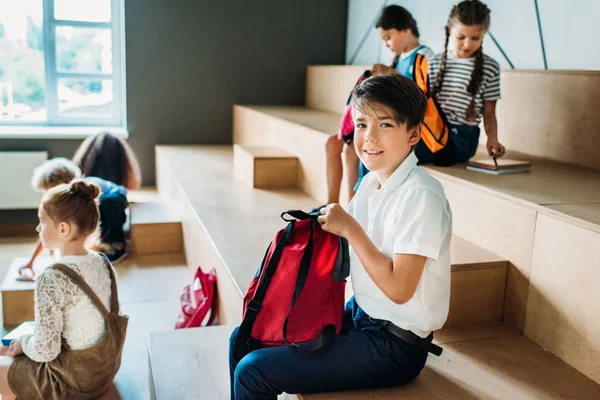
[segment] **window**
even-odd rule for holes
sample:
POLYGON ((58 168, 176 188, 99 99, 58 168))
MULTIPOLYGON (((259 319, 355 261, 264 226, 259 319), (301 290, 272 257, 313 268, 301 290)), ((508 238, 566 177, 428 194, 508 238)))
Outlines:
POLYGON ((123 0, 0 0, 0 125, 85 126, 124 127, 124 103, 123 0))

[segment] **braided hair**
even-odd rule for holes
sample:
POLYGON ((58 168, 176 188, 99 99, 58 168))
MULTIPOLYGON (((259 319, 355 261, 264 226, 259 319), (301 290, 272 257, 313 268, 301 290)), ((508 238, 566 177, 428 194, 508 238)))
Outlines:
MULTIPOLYGON (((446 38, 440 68, 433 86, 433 96, 437 95, 441 90, 443 82, 447 60, 447 55, 451 26, 457 23, 469 26, 477 25, 483 27, 486 32, 489 28, 490 22, 490 9, 482 2, 478 0, 464 0, 452 8, 445 31, 446 31, 446 38)), ((468 93, 472 96, 471 102, 467 108, 465 118, 470 121, 474 120, 476 116, 476 96, 481 86, 484 74, 484 58, 482 46, 474 53, 475 59, 471 79, 467 88, 468 93)))

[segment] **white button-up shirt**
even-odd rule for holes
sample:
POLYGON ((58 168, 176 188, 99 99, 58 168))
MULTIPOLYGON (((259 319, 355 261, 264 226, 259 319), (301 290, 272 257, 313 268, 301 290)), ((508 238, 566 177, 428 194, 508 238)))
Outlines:
POLYGON ((351 249, 351 278, 356 302, 372 318, 387 320, 404 329, 409 330, 421 337, 426 337, 433 331, 442 327, 448 316, 450 293, 450 243, 452 232, 452 217, 450 208, 441 184, 422 168, 417 166, 417 158, 412 152, 395 171, 380 189, 376 173, 366 175, 348 208, 348 212, 358 221, 371 240, 384 255, 393 260, 394 254, 415 254, 427 257, 423 273, 413 298, 406 303, 399 305, 390 300, 371 279, 356 254, 351 249))

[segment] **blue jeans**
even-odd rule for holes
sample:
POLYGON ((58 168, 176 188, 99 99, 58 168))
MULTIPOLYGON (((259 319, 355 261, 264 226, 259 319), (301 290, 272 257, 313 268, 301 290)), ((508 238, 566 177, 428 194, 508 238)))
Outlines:
MULTIPOLYGON (((450 125, 450 139, 452 142, 452 153, 449 161, 446 157, 446 164, 449 165, 466 162, 476 153, 479 141, 480 131, 479 126, 461 125, 450 125)), ((432 153, 427 147, 422 140, 416 146, 414 151, 420 163, 438 163, 438 156, 443 150, 437 153, 432 153)), ((447 158, 449 154, 445 154, 447 158)))
POLYGON ((268 348, 253 351, 246 355, 237 365, 232 355, 232 346, 238 333, 238 327, 231 334, 229 355, 231 400, 275 400, 278 394, 285 392, 290 394, 305 393, 314 393, 388 387, 402 385, 416 378, 424 366, 427 358, 427 352, 410 344, 383 330, 371 320, 367 314, 358 306, 353 297, 346 305, 344 313, 344 326, 331 349, 319 357, 306 356, 287 346, 268 348))

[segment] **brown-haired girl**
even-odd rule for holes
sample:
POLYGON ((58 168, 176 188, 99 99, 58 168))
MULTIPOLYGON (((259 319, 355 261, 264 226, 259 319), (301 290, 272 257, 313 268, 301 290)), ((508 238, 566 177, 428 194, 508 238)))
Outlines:
POLYGON ((91 176, 98 177, 124 187, 129 190, 139 189, 141 182, 141 174, 138 160, 130 147, 126 141, 107 132, 103 132, 96 135, 86 138, 73 156, 73 161, 81 170, 83 176, 91 176))
POLYGON ((38 214, 40 220, 37 230, 44 247, 59 250, 62 257, 58 263, 49 267, 37 278, 35 292, 35 331, 13 341, 8 349, 2 347, 0 355, 8 354, 14 359, 0 356, 0 394, 11 394, 24 399, 51 399, 96 398, 109 388, 119 367, 128 318, 119 315, 119 309, 115 277, 115 273, 109 261, 98 253, 88 251, 85 246, 87 237, 95 231, 99 220, 97 200, 101 188, 78 178, 69 184, 63 184, 50 189, 43 198, 38 214))
MULTIPOLYGON (((500 67, 498 62, 483 53, 482 41, 490 25, 490 9, 479 0, 464 0, 452 8, 446 28, 446 39, 443 53, 437 55, 430 61, 429 72, 430 92, 436 98, 450 123, 451 137, 454 147, 455 162, 465 162, 475 154, 479 141, 480 130, 478 126, 482 119, 488 139, 486 147, 490 156, 502 157, 505 153, 505 147, 498 142, 496 111, 496 104, 500 96, 500 67)), ((435 161, 433 156, 423 143, 419 143, 414 151, 421 162, 435 161)))

